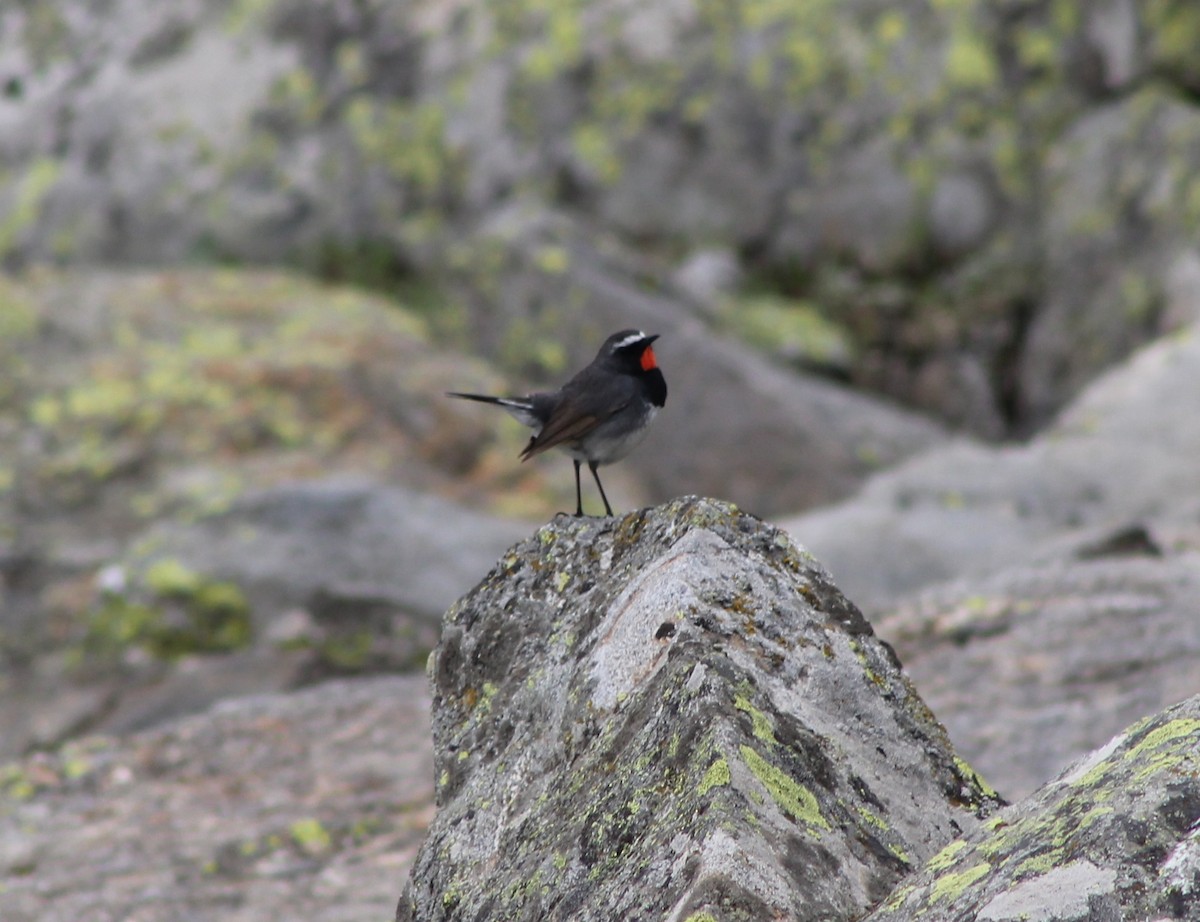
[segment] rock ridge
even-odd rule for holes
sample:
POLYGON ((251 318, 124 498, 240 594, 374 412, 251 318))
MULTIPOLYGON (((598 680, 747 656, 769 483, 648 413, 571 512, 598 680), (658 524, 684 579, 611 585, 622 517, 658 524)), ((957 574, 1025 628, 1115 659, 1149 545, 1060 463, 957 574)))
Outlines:
POLYGON ((556 519, 510 550, 473 590, 446 612, 441 643, 431 658, 437 814, 397 909, 397 919, 666 919, 855 918, 887 896, 897 882, 954 838, 975 828, 1003 802, 952 750, 946 734, 902 673, 898 660, 815 560, 781 531, 719 500, 688 497, 613 519, 556 519))

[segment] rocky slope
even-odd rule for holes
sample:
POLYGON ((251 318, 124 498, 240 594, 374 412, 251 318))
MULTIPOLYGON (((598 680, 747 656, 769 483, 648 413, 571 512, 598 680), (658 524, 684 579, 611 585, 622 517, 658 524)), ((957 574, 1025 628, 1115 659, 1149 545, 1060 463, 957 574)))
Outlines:
POLYGON ((96 737, 79 740, 60 751, 5 765, 0 771, 0 888, 4 922, 107 922, 191 920, 202 922, 253 922, 278 916, 348 922, 387 918, 396 900, 396 875, 404 876, 431 817, 432 763, 428 737, 428 691, 423 676, 332 682, 310 691, 240 700, 146 733, 119 739, 96 737))
POLYGON ((720 502, 691 499, 607 520, 557 519, 505 553, 479 585, 446 613, 441 646, 431 663, 432 701, 424 677, 357 679, 285 695, 242 699, 125 739, 89 738, 6 765, 0 773, 0 875, 7 919, 208 919, 258 919, 278 914, 352 920, 381 917, 409 870, 398 918, 580 918, 765 919, 820 910, 827 919, 958 918, 1073 920, 1091 917, 1193 919, 1200 872, 1194 838, 1200 818, 1200 697, 1140 721, 1025 800, 1006 809, 958 756, 890 652, 820 566, 781 532, 720 502), (427 716, 432 706, 436 750, 430 753, 427 716))
MULTIPOLYGON (((1200 122, 1197 18, 1189 1, 995 4, 808 0, 760 5, 602 0, 555 5, 519 0, 496 3, 296 0, 60 3, 8 5, 0 16, 0 255, 9 265, 43 260, 167 262, 206 257, 301 262, 380 283, 416 270, 435 275, 466 295, 450 324, 514 369, 527 360, 529 335, 556 337, 582 320, 570 292, 596 264, 588 257, 577 273, 573 224, 602 247, 604 272, 626 284, 679 296, 737 328, 772 329, 779 350, 798 340, 777 331, 832 324, 849 348, 808 352, 804 359, 992 437, 1041 425, 1098 371, 1181 320, 1171 303, 1177 290, 1196 288, 1200 122), (550 224, 531 253, 512 234, 514 214, 550 224)), ((571 343, 540 355, 537 370, 550 374, 581 356, 571 343)))
MULTIPOLYGON (((59 0, 0 8, 0 688, 0 821, 1 899, 40 919, 53 908, 155 919, 184 904, 197 913, 379 918, 430 812, 427 762, 397 758, 397 788, 371 804, 298 765, 293 744, 313 729, 352 767, 381 743, 346 714, 403 715, 403 746, 427 753, 426 710, 414 686, 384 684, 367 674, 412 669, 440 635, 440 614, 520 538, 572 501, 569 464, 513 464, 525 434, 514 425, 437 398, 445 388, 519 388, 558 381, 611 330, 635 323, 658 332, 673 394, 644 448, 605 479, 621 511, 691 492, 715 496, 771 517, 838 503, 786 523, 870 617, 966 758, 1007 795, 1021 797, 1131 723, 1196 693, 1197 451, 1200 177, 1200 20, 1190 0, 993 4, 807 0, 786 3, 301 0, 59 0), (348 835, 306 798, 311 780, 339 810, 386 814, 406 829, 394 838, 348 835), (355 674, 357 683, 205 711, 219 701, 316 683, 355 674), (312 810, 296 817, 238 769, 244 761, 312 810), (373 710, 373 694, 415 696, 416 709, 373 710), (213 261, 269 264, 267 272, 198 268, 213 261), (372 287, 313 283, 278 266, 372 287), (225 814, 244 832, 229 840, 211 821, 225 814), (997 447, 973 440, 1016 434, 1031 440, 997 447)), ((1194 847, 1176 841, 1191 804, 1187 710, 1132 728, 1074 779, 1037 791, 1011 836, 985 825, 894 892, 887 911, 1007 918, 1185 914, 1196 885, 1194 847), (1084 802, 1124 795, 1092 784, 1149 781, 1133 827, 1084 802)), ((741 746, 771 765, 764 724, 739 709, 719 726, 730 754, 706 786, 726 808, 746 792, 764 850, 781 827, 741 746)), ((858 905, 898 868, 839 837, 866 875, 836 897, 858 905)), ((746 698, 775 732, 792 724, 746 698)), ((783 876, 790 858, 761 854, 783 876)))

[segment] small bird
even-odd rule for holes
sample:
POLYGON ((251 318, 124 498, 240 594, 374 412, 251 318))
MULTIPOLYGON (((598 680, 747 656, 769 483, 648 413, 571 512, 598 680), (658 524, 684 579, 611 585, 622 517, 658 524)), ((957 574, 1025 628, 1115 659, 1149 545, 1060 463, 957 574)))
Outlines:
POLYGON ((583 516, 580 477, 581 463, 586 462, 595 480, 608 516, 614 515, 598 475, 598 467, 624 458, 641 439, 658 410, 665 405, 667 386, 651 345, 659 337, 628 328, 610 335, 593 361, 555 392, 537 392, 523 397, 502 397, 448 391, 448 396, 498 405, 535 432, 519 457, 523 461, 554 447, 566 452, 574 461, 577 501, 576 517, 583 516))

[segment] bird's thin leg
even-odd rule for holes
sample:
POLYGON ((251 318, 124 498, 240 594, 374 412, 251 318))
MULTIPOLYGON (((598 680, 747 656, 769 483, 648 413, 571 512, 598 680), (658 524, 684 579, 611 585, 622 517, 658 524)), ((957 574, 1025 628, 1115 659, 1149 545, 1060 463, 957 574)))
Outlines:
POLYGON ((580 476, 581 460, 574 460, 574 465, 576 485, 577 501, 577 509, 575 515, 577 517, 583 517, 581 491, 580 476))
POLYGON ((612 517, 613 513, 602 486, 598 473, 598 463, 589 461, 589 467, 596 483, 605 506, 607 516, 612 517))

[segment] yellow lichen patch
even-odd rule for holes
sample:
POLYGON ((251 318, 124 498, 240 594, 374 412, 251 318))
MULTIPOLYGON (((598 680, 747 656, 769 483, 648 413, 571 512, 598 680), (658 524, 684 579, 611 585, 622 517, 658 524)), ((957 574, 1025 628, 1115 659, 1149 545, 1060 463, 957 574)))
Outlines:
POLYGON ((735 708, 749 715, 751 719, 753 736, 773 746, 777 743, 772 724, 766 715, 752 705, 745 694, 737 694, 734 701, 735 708))
POLYGON ((765 759, 750 746, 742 745, 739 750, 744 761, 781 810, 812 829, 829 831, 830 825, 821 813, 817 799, 809 790, 786 773, 765 759))
POLYGON ((974 783, 986 798, 995 798, 999 796, 997 792, 986 781, 972 766, 960 757, 955 756, 954 761, 956 767, 961 775, 969 781, 974 783))
POLYGON ((952 842, 946 846, 936 855, 927 862, 926 868, 931 871, 938 871, 948 867, 952 864, 954 859, 957 854, 967 847, 967 843, 963 840, 959 839, 952 842))
POLYGON ((697 788, 697 793, 702 796, 707 794, 711 790, 716 787, 729 785, 731 781, 731 775, 728 763, 724 758, 719 758, 710 765, 697 788))
POLYGON ((929 894, 930 903, 940 900, 952 900, 962 895, 963 891, 982 877, 986 877, 992 869, 991 865, 985 861, 953 874, 945 874, 938 878, 929 894))
POLYGON ((326 851, 330 846, 332 841, 329 833, 317 819, 309 817, 296 821, 290 826, 289 831, 292 838, 303 850, 311 854, 326 851))

